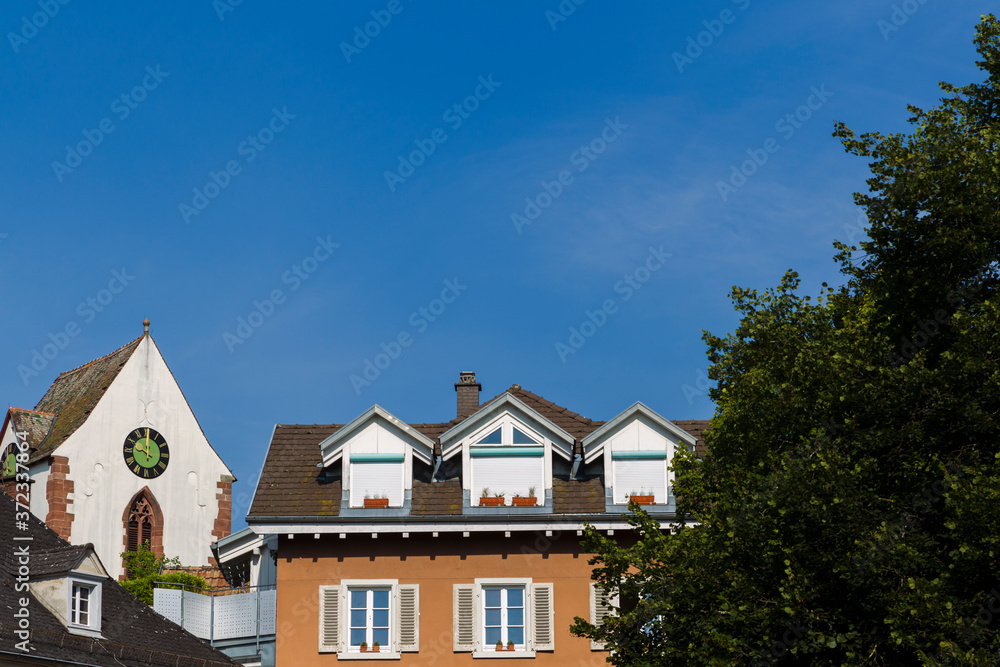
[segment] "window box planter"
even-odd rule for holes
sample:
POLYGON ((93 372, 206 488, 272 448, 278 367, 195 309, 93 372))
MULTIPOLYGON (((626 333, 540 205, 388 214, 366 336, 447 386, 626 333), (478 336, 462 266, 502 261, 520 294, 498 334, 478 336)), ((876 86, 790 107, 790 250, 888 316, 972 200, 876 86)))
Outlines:
POLYGON ((359 650, 363 653, 372 652, 380 652, 380 647, 378 646, 367 647, 365 646, 361 646, 359 650))
POLYGON ((367 510, 367 508, 388 508, 388 498, 364 498, 364 506, 367 510))
POLYGON ((505 506, 505 499, 502 495, 498 497, 480 497, 480 506, 491 507, 501 507, 505 506))
POLYGON ((655 499, 653 495, 632 495, 628 498, 633 501, 639 505, 651 505, 655 504, 655 499))
POLYGON ((514 496, 512 499, 513 506, 518 507, 528 507, 537 505, 537 499, 534 497, 528 497, 514 496))

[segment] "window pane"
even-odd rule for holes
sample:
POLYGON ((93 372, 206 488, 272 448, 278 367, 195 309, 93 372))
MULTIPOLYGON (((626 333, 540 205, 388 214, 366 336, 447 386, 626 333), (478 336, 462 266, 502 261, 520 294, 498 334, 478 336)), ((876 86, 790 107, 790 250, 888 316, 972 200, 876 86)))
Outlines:
POLYGON ((501 589, 487 589, 484 591, 485 595, 485 605, 488 607, 500 607, 501 601, 501 589))
POLYGON ((373 611, 373 627, 380 628, 387 628, 389 624, 389 611, 377 609, 373 611))
POLYGON ((366 628, 352 628, 350 632, 350 644, 353 646, 360 646, 361 642, 366 640, 366 628))
POLYGON ((360 610, 351 610, 350 615, 350 624, 352 628, 366 628, 366 610, 362 609, 360 610))
POLYGON ((81 625, 89 625, 89 615, 86 611, 79 613, 77 623, 81 625))
POLYGON ((351 607, 364 609, 367 605, 367 590, 351 590, 351 607))
POLYGON ((485 645, 488 647, 495 647, 496 642, 501 640, 501 629, 498 627, 486 627, 486 638, 485 645))
POLYGON ((389 641, 388 630, 387 628, 373 630, 373 643, 377 641, 380 645, 380 648, 384 648, 388 650, 389 641))
POLYGON ((501 610, 498 608, 487 608, 485 614, 485 624, 488 626, 499 626, 501 623, 501 610))
POLYGON ((380 609, 388 609, 389 603, 389 590, 375 590, 373 593, 373 608, 380 609))
POLYGON ((511 626, 524 626, 524 612, 523 608, 513 608, 508 610, 508 624, 511 626))
POLYGON ((511 589, 507 589, 507 601, 508 607, 523 607, 523 589, 519 588, 513 588, 511 589))
POLYGON ((508 640, 520 645, 524 645, 524 631, 523 627, 510 627, 508 630, 508 640))
POLYGON ((501 433, 501 428, 497 428, 497 429, 482 439, 478 444, 502 444, 501 433))
POLYGON ((518 445, 519 444, 538 444, 535 440, 515 427, 513 429, 513 440, 512 444, 518 445))

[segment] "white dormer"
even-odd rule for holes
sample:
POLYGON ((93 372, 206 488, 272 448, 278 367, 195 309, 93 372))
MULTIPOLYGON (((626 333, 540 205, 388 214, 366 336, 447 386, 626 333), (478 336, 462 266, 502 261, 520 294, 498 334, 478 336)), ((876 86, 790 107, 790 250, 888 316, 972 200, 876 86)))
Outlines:
POLYGON ((518 501, 536 507, 551 506, 552 472, 552 455, 572 460, 574 438, 514 396, 507 393, 484 406, 440 437, 444 460, 461 455, 463 487, 467 507, 482 507, 493 501, 482 500, 483 496, 503 499, 503 507, 512 507, 515 497, 527 498, 533 495, 536 501, 518 501))
POLYGON ((91 544, 78 546, 67 546, 32 554, 32 572, 29 584, 31 592, 71 633, 91 637, 101 638, 103 584, 110 578, 91 544))
POLYGON ((679 446, 694 449, 696 438, 638 401, 632 406, 592 433, 583 440, 585 462, 590 463, 603 455, 606 487, 609 507, 628 504, 630 496, 652 496, 654 505, 667 505, 671 503, 671 490, 674 473, 668 469, 679 446))
POLYGON ((364 509, 366 499, 387 499, 389 508, 404 509, 412 492, 414 457, 428 465, 432 464, 434 442, 377 405, 376 405, 320 443, 322 465, 327 468, 338 461, 342 461, 343 509, 364 509))

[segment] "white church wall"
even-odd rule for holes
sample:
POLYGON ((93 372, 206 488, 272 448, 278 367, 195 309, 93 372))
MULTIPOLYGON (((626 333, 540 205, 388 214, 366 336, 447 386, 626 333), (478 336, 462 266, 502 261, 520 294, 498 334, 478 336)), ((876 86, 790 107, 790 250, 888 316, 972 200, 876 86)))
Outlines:
POLYGON ((74 499, 68 511, 73 514, 71 541, 77 543, 92 542, 112 578, 122 574, 121 557, 125 532, 123 518, 130 501, 139 491, 148 486, 163 515, 163 549, 166 556, 179 557, 183 565, 203 565, 209 562, 213 527, 218 514, 217 483, 231 473, 209 444, 172 375, 151 338, 146 337, 139 345, 87 420, 54 454, 70 459, 70 479, 74 481, 74 499), (123 454, 123 443, 136 428, 150 428, 162 434, 170 451, 166 468, 158 478, 137 477, 127 466, 123 454))

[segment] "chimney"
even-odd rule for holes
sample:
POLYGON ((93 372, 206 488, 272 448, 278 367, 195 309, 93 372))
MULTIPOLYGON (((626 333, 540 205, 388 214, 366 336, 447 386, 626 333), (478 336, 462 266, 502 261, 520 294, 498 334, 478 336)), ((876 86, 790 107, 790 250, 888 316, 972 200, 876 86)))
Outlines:
POLYGON ((460 372, 460 381, 454 385, 457 393, 457 417, 462 418, 470 415, 479 408, 479 395, 481 388, 481 384, 476 381, 476 376, 475 372, 460 372))

